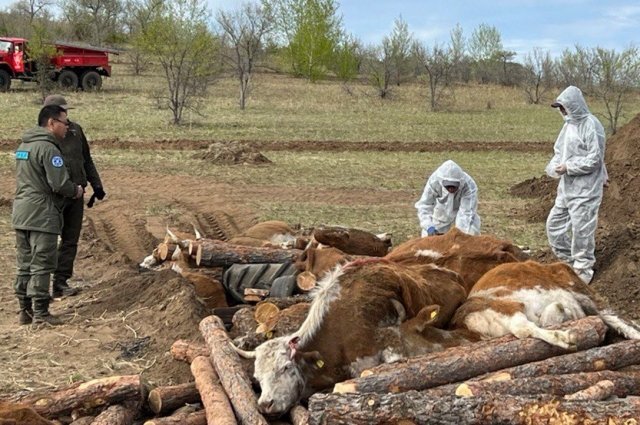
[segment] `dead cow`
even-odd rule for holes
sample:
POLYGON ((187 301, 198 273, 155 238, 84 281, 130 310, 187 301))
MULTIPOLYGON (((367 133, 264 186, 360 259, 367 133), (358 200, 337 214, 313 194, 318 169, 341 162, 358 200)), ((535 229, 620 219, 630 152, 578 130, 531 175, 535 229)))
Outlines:
POLYGON ((542 329, 542 327, 556 325, 566 321, 578 319, 590 315, 598 315, 609 327, 629 339, 640 339, 640 331, 607 308, 604 301, 582 281, 568 265, 560 262, 549 264, 543 264, 533 261, 502 264, 486 273, 476 284, 471 291, 467 300, 457 311, 452 321, 454 327, 467 329, 486 339, 512 334, 519 338, 534 337, 563 348, 571 348, 575 343, 575 337, 568 331, 542 329))
POLYGON ((366 231, 358 229, 333 226, 322 226, 314 229, 313 238, 320 244, 336 248, 347 254, 380 257, 386 256, 391 246, 391 239, 388 234, 376 235, 366 231))
POLYGON ((363 370, 395 357, 387 355, 389 347, 385 341, 376 341, 379 329, 397 324, 405 317, 413 317, 426 305, 437 304, 443 306, 443 312, 438 325, 444 325, 465 297, 465 292, 456 274, 430 265, 414 267, 407 267, 381 260, 369 261, 359 261, 335 268, 318 284, 308 316, 298 330, 290 335, 273 339, 260 345, 252 352, 237 350, 244 358, 255 358, 255 376, 263 390, 258 403, 263 413, 273 415, 281 414, 289 410, 300 398, 329 387, 337 382, 356 376, 363 370))
POLYGON ((293 231, 288 224, 282 221, 278 221, 273 220, 259 223, 247 229, 240 234, 227 241, 232 244, 256 247, 272 246, 277 247, 294 247, 296 239, 293 231))

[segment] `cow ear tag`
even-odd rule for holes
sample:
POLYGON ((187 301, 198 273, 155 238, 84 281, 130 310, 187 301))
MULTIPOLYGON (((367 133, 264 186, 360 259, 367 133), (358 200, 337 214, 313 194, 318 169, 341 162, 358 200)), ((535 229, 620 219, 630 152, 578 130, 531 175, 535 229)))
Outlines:
POLYGON ((319 360, 316 361, 316 365, 318 368, 322 368, 324 365, 324 361, 319 359, 319 360))
POLYGON ((433 319, 437 316, 438 312, 436 311, 432 311, 430 315, 430 318, 433 319))
POLYGON ((274 332, 270 331, 266 333, 266 337, 267 339, 271 339, 273 337, 273 333, 274 332))

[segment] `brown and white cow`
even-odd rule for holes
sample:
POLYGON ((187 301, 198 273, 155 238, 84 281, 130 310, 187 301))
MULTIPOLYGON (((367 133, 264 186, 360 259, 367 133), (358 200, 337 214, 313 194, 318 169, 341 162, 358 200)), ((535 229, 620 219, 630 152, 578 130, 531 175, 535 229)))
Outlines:
POLYGON ((282 221, 272 220, 255 224, 238 235, 228 240, 229 243, 239 245, 256 247, 273 246, 281 247, 282 246, 294 246, 296 239, 295 232, 288 224, 282 221))
POLYGON ((466 293, 457 274, 431 265, 408 267, 378 259, 374 260, 359 260, 333 269, 319 282, 307 317, 299 329, 291 335, 275 338, 260 345, 253 352, 237 351, 244 357, 255 358, 255 376, 263 390, 258 403, 263 413, 275 415, 284 413, 300 399, 345 379, 356 376, 363 370, 386 361, 397 360, 397 356, 389 355, 389 341, 380 340, 378 336, 380 328, 396 325, 406 317, 413 317, 426 305, 436 304, 442 306, 440 315, 433 325, 444 326, 452 316, 456 308, 466 298, 466 293))

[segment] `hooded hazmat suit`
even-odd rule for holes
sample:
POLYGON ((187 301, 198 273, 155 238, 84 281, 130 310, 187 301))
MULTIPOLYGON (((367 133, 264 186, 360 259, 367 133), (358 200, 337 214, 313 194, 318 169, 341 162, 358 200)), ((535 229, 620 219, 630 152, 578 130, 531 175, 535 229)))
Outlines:
POLYGON ((481 222, 477 213, 478 193, 477 186, 474 180, 466 173, 453 160, 447 160, 429 177, 421 197, 414 206, 418 211, 418 216, 423 236, 428 236, 428 229, 433 228, 439 233, 444 233, 454 225, 460 230, 468 234, 475 235, 479 234, 481 222), (450 193, 444 186, 457 185, 458 189, 455 193, 450 193))
POLYGON ((581 91, 577 87, 569 86, 558 97, 553 106, 562 105, 566 112, 564 118, 565 122, 554 145, 554 156, 545 169, 548 175, 559 180, 555 203, 547 219, 546 226, 549 243, 556 256, 571 265, 584 282, 590 282, 593 276, 593 266, 595 262, 595 235, 598 211, 602 199, 603 189, 607 176, 606 168, 604 164, 605 148, 605 131, 599 120, 590 113, 581 91))

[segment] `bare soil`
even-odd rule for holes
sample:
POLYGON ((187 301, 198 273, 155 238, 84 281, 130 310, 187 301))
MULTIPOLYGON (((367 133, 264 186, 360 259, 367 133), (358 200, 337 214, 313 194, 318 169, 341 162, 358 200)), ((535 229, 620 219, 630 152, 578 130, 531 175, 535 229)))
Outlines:
MULTIPOLYGON (((398 202, 397 195, 352 189, 318 191, 312 194, 298 194, 282 188, 220 184, 212 177, 200 177, 197 185, 192 180, 163 175, 160 167, 157 173, 141 172, 127 168, 100 169, 108 196, 86 212, 72 286, 83 288, 80 295, 52 302, 52 313, 64 315, 69 321, 63 326, 37 330, 17 325, 17 306, 12 287, 15 274, 14 234, 10 226, 11 201, 16 183, 11 170, 0 173, 0 268, 2 274, 0 300, 0 396, 47 388, 108 375, 141 373, 153 384, 175 384, 192 380, 188 366, 172 360, 167 351, 176 339, 200 339, 198 323, 208 313, 189 285, 172 271, 152 272, 139 270, 138 263, 149 254, 164 235, 166 224, 180 231, 190 231, 194 223, 208 237, 226 240, 257 222, 255 213, 244 206, 246 199, 285 199, 289 201, 311 202, 315 199, 330 200, 336 204, 398 202)), ((639 215, 631 198, 637 197, 637 189, 622 191, 630 184, 638 184, 638 162, 625 159, 619 162, 608 162, 614 183, 608 192, 602 207, 602 225, 598 241, 598 269, 595 286, 611 299, 613 305, 636 317, 638 253, 637 234, 640 230, 639 215)), ((548 150, 548 144, 485 144, 461 143, 421 144, 320 142, 292 142, 288 143, 248 143, 248 147, 266 150, 424 150, 548 150)), ((119 140, 97 141, 99 148, 156 149, 202 149, 205 153, 211 141, 168 141, 130 142, 119 140)), ((14 149, 16 141, 0 141, 0 150, 14 149)), ((553 260, 548 252, 535 254, 542 261, 553 260)), ((615 142, 612 138, 608 156, 613 155, 615 142)), ((533 181, 524 185, 537 186, 539 182, 533 181)))
MULTIPOLYGON (((611 184, 605 190, 599 213, 599 221, 596 236, 596 263, 593 287, 608 298, 613 309, 635 319, 640 319, 640 210, 639 206, 640 195, 640 116, 639 114, 607 141, 606 162, 611 184)), ((544 221, 555 199, 557 183, 544 175, 518 184, 511 188, 511 194, 515 196, 528 197, 534 199, 525 211, 519 212, 532 221, 544 221)), ((537 254, 542 258, 549 260, 553 259, 553 254, 546 252, 537 254)))

